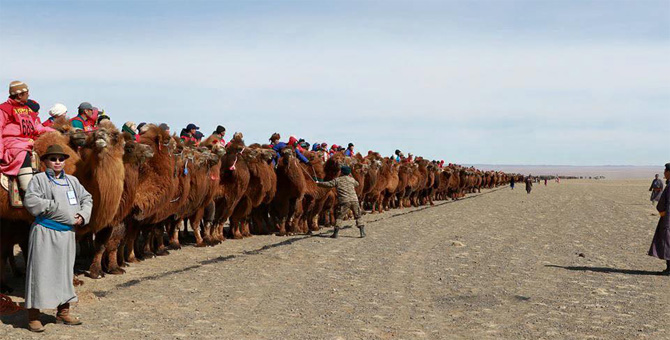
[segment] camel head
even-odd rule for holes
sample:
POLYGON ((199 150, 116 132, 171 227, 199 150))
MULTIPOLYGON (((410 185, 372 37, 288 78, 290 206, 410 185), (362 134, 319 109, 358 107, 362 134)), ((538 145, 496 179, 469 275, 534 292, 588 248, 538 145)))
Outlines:
POLYGON ((125 163, 132 163, 136 165, 140 165, 145 163, 147 159, 151 158, 154 154, 152 149, 147 145, 142 144, 131 141, 126 141, 124 148, 124 154, 123 158, 125 163))
POLYGON ((105 121, 100 124, 98 129, 90 133, 89 138, 89 142, 92 149, 99 153, 107 152, 111 150, 123 150, 126 142, 123 136, 110 121, 105 121))
POLYGON ((177 145, 175 141, 170 137, 169 133, 161 129, 157 126, 153 124, 146 124, 143 128, 140 134, 140 143, 148 145, 154 150, 155 154, 160 154, 169 155, 176 149, 177 145))

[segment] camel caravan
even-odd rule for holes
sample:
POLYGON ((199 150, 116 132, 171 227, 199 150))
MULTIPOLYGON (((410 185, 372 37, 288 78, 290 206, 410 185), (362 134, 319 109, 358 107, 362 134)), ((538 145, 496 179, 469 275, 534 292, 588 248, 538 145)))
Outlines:
POLYGON ((0 287, 3 293, 12 290, 3 280, 7 263, 15 275, 20 275, 13 254, 14 246, 18 244, 26 255, 30 227, 36 219, 21 205, 22 176, 46 170, 39 160, 49 146, 59 145, 69 157, 63 172, 76 177, 93 198, 92 213, 87 225, 74 229, 80 248, 79 256, 90 262, 86 275, 92 278, 101 278, 106 274, 123 274, 123 266, 156 256, 166 255, 188 242, 200 247, 217 245, 226 239, 239 239, 253 235, 284 235, 309 234, 334 225, 338 203, 335 188, 323 188, 316 183, 339 177, 344 166, 351 168, 351 175, 359 184, 355 189, 362 210, 375 214, 394 209, 432 205, 436 201, 462 198, 467 194, 508 184, 513 176, 518 183, 524 177, 496 171, 485 171, 413 156, 405 157, 398 149, 393 157, 384 157, 379 152, 355 153, 351 144, 346 149, 335 145, 329 149, 325 143, 310 147, 305 141, 292 137, 285 144, 278 133, 273 134, 269 144, 246 144, 242 133, 236 133, 229 142, 224 142, 225 130, 220 125, 210 137, 198 136, 198 128, 191 123, 180 135, 170 134, 168 125, 126 123, 120 130, 108 119, 100 119, 104 114, 87 103, 80 104, 78 116, 72 119, 65 117, 62 104, 55 105, 52 111, 59 111, 42 124, 38 116, 39 107, 11 94, 8 102, 0 106, 0 168, 3 172, 0 195, 0 287), (33 124, 32 129, 10 130, 12 124, 22 125, 33 124), (18 141, 28 141, 23 148, 11 149, 18 141))

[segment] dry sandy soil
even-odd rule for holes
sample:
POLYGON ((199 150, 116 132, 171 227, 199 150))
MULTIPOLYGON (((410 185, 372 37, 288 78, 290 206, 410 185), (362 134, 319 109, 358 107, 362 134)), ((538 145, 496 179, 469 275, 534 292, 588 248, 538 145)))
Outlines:
MULTIPOLYGON (((540 338, 663 339, 670 337, 670 278, 656 275, 665 263, 646 255, 658 217, 648 200, 648 180, 564 181, 560 184, 538 185, 529 196, 520 186, 514 190, 502 188, 434 207, 393 211, 380 215, 366 215, 369 237, 359 240, 357 228, 345 229, 338 240, 326 238, 332 231, 324 230, 321 235, 288 237, 265 236, 236 241, 229 240, 218 246, 203 249, 189 246, 166 257, 151 259, 130 267, 127 274, 96 280, 84 278, 85 284, 77 289, 81 300, 74 310, 84 319, 84 326, 71 327, 53 324, 55 312, 47 310, 42 319, 48 323, 45 334, 32 334, 25 329, 25 311, 0 320, 0 339, 48 338, 145 339, 354 339, 540 338)), ((11 285, 20 286, 22 281, 14 280, 11 285)), ((20 291, 12 297, 20 302, 20 291)))

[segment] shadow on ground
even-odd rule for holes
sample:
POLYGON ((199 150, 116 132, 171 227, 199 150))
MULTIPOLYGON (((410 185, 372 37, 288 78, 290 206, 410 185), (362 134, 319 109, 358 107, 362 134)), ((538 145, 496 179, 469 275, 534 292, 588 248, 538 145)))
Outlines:
POLYGON ((649 271, 643 270, 623 269, 617 268, 599 267, 577 266, 569 266, 549 265, 545 265, 546 267, 559 268, 575 271, 586 271, 602 273, 615 273, 633 275, 653 275, 651 276, 660 275, 664 275, 659 271, 649 271))

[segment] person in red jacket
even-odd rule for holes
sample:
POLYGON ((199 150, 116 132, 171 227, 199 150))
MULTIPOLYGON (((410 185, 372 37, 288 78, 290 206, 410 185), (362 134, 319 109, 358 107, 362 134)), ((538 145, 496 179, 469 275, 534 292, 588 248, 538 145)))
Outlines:
POLYGON ((7 101, 0 105, 0 172, 8 176, 17 176, 20 189, 25 192, 33 175, 31 163, 31 155, 35 139, 43 133, 56 130, 43 126, 35 113, 26 105, 29 97, 29 89, 25 83, 18 81, 11 81, 9 88, 9 97, 7 101))
POLYGON ((84 130, 86 132, 97 130, 97 126, 96 126, 98 115, 98 109, 94 107, 88 102, 82 102, 78 108, 78 115, 71 119, 70 121, 73 128, 78 129, 84 130))
POLYGON ((56 119, 67 114, 67 109, 65 105, 60 103, 57 103, 53 105, 49 111, 50 118, 49 118, 43 122, 44 127, 45 126, 50 127, 53 125, 55 119, 56 119))

